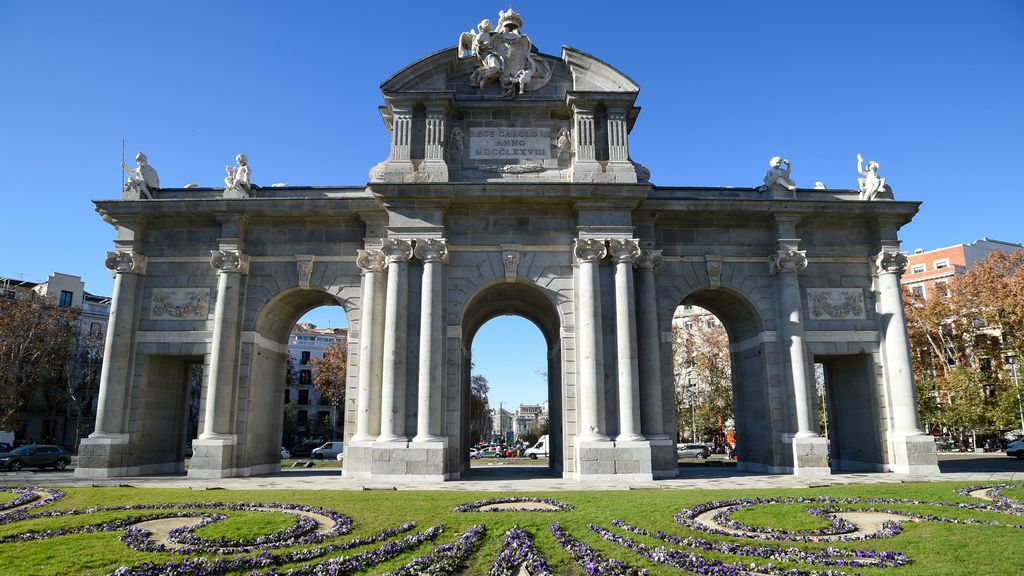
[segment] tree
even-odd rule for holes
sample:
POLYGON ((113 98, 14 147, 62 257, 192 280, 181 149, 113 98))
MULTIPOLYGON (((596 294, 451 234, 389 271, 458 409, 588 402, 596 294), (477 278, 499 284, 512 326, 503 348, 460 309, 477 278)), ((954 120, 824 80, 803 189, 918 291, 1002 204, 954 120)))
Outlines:
POLYGON ((87 420, 91 415, 93 400, 98 392, 103 357, 104 341, 104 335, 101 330, 90 330, 80 335, 77 345, 76 356, 76 367, 77 377, 69 379, 67 383, 67 396, 70 403, 74 408, 76 418, 75 451, 77 452, 87 424, 87 420))
POLYGON ((483 434, 489 432, 491 427, 488 425, 489 407, 488 392, 489 394, 489 383, 485 376, 478 374, 473 374, 470 380, 470 440, 472 444, 476 444, 482 438, 483 434))
POLYGON ((22 297, 0 300, 0 427, 7 428, 13 424, 17 414, 30 405, 37 405, 54 414, 59 402, 67 397, 68 381, 74 378, 75 352, 78 340, 80 312, 71 308, 55 306, 51 299, 30 292, 22 297))
POLYGON ((728 335, 720 323, 696 318, 693 322, 683 326, 673 324, 673 369, 675 380, 677 419, 677 429, 680 433, 689 432, 698 436, 703 432, 719 433, 726 421, 733 418, 733 400, 728 335))
POLYGON ((323 358, 312 358, 311 361, 316 370, 313 380, 313 384, 321 398, 334 405, 338 406, 343 405, 346 394, 347 357, 346 350, 339 339, 324 349, 323 358))

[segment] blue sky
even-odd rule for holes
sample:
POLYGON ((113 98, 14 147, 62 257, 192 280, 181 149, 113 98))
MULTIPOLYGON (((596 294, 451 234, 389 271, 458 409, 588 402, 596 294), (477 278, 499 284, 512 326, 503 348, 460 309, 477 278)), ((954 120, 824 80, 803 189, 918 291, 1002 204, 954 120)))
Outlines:
MULTIPOLYGON (((114 231, 94 213, 90 199, 118 197, 122 138, 129 158, 146 151, 164 186, 219 185, 225 167, 239 151, 248 154, 256 184, 358 185, 366 182, 368 169, 387 155, 388 136, 378 113, 380 82, 414 60, 456 43, 459 34, 508 6, 504 2, 388 2, 260 1, 106 2, 7 0, 0 2, 0 188, 5 204, 0 219, 8 239, 0 265, 0 275, 43 281, 53 270, 83 276, 91 293, 110 294, 113 285, 102 263, 114 231)), ((641 115, 631 135, 631 156, 651 169, 653 182, 664 185, 750 186, 759 184, 771 155, 789 157, 797 184, 810 187, 818 179, 835 188, 856 187, 856 152, 879 162, 898 199, 924 201, 919 216, 901 232, 905 249, 941 247, 986 236, 1019 243, 1024 122, 1024 1, 752 2, 515 2, 526 32, 542 52, 557 55, 563 43, 592 54, 621 69, 641 86, 641 115)), ((473 352, 478 366, 497 388, 521 386, 525 376, 482 362, 483 353, 473 352)), ((541 351, 529 373, 544 366, 541 351)))

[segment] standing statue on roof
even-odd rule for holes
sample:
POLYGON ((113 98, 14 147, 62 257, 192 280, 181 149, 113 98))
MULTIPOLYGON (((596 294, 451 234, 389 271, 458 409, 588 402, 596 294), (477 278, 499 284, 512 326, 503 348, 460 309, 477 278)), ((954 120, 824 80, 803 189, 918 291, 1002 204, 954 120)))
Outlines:
POLYGON ((879 176, 877 172, 879 165, 876 161, 869 161, 865 170, 864 168, 862 155, 857 153, 857 170, 863 177, 857 179, 858 181, 861 200, 874 200, 880 197, 887 197, 891 198, 891 189, 886 183, 886 179, 879 176))
POLYGON ((464 32, 460 35, 458 47, 458 58, 476 58, 479 64, 476 70, 470 75, 469 86, 481 90, 493 79, 501 85, 503 97, 511 97, 541 88, 551 79, 552 69, 549 63, 532 53, 533 46, 530 38, 521 32, 523 22, 522 17, 511 8, 506 12, 500 12, 497 27, 493 28, 490 19, 482 20, 475 31, 464 32))

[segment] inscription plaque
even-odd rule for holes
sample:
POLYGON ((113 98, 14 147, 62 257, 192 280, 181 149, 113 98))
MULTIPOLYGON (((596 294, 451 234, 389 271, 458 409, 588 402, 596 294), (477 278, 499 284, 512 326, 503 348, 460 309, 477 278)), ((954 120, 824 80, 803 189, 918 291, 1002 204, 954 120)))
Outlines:
POLYGON ((528 159, 533 160, 551 158, 550 150, 551 144, 550 128, 487 127, 470 127, 469 132, 469 158, 473 160, 507 160, 528 159))

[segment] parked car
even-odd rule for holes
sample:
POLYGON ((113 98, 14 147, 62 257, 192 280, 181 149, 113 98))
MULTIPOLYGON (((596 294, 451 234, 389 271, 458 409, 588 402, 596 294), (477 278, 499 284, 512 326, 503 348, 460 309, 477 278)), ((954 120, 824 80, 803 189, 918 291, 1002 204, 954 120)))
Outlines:
POLYGON ((705 444, 690 443, 692 444, 677 444, 677 458, 687 458, 706 459, 710 454, 710 450, 705 444))
POLYGON ((476 448, 470 448, 469 455, 471 459, 478 459, 480 456, 480 450, 476 448))
POLYGON ((5 453, 10 451, 13 449, 13 445, 9 443, 5 442, 0 442, 0 453, 5 453))
POLYGON ((52 467, 57 470, 64 470, 70 462, 70 456, 62 447, 51 445, 27 445, 15 449, 8 453, 0 456, 0 467, 13 471, 18 471, 25 467, 34 467, 42 469, 48 467, 52 467))
POLYGON ((504 449, 500 446, 489 446, 484 448, 480 451, 479 455, 481 458, 485 458, 489 457, 494 458, 500 458, 504 457, 504 449))
POLYGON ((539 457, 545 458, 549 457, 549 435, 542 435, 534 445, 526 450, 524 454, 531 459, 535 460, 539 457))
POLYGON ((1007 455, 1013 457, 1024 460, 1024 438, 1012 442, 1007 445, 1006 452, 1007 455))
POLYGON ((292 455, 290 451, 284 447, 280 447, 280 458, 283 459, 291 459, 292 455))
POLYGON ((339 441, 332 442, 326 442, 321 446, 312 450, 311 457, 318 460, 325 459, 335 459, 338 455, 344 451, 344 443, 339 441))

